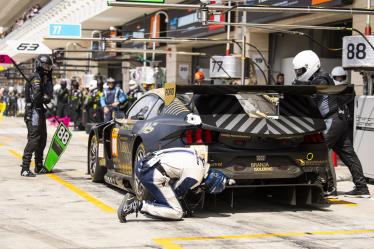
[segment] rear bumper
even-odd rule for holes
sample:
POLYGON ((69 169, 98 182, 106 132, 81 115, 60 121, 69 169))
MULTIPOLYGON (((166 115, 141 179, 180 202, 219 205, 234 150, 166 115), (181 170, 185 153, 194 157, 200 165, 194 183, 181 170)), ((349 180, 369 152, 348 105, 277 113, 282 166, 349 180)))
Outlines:
POLYGON ((222 170, 228 178, 238 180, 273 179, 282 179, 297 178, 306 173, 310 172, 321 173, 325 173, 328 165, 328 151, 325 144, 314 144, 312 145, 302 145, 296 148, 276 150, 244 150, 232 149, 222 146, 209 146, 208 153, 208 161, 212 168, 216 168, 222 170))
MULTIPOLYGON (((310 205, 320 207, 326 207, 330 205, 324 196, 324 192, 321 186, 317 184, 270 184, 266 185, 235 185, 225 187, 228 189, 232 189, 255 188, 266 193, 266 195, 280 202, 291 205, 310 205)), ((231 193, 234 194, 234 192, 231 193)))

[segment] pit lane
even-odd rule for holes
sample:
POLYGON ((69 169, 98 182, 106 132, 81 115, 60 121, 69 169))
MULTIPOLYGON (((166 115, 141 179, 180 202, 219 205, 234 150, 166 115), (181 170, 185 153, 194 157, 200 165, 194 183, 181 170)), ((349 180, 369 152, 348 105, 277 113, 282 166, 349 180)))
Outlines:
MULTIPOLYGON (((0 248, 154 248, 326 248, 372 248, 374 241, 374 203, 372 199, 355 199, 340 197, 332 201, 332 206, 323 210, 287 206, 244 195, 237 199, 233 210, 229 205, 229 200, 221 199, 215 203, 209 203, 209 208, 181 222, 166 222, 156 221, 141 215, 137 218, 133 215, 126 224, 119 223, 115 212, 122 198, 124 192, 106 185, 92 183, 86 172, 87 135, 83 132, 74 132, 70 145, 57 166, 54 174, 38 176, 32 179, 19 176, 20 157, 26 142, 26 128, 22 119, 4 117, 0 122, 0 204, 0 248)), ((350 190, 353 184, 347 180, 338 184, 340 191, 350 190)), ((49 126, 48 132, 50 140, 55 128, 49 126)), ((374 187, 370 186, 371 192, 374 193, 374 187)))

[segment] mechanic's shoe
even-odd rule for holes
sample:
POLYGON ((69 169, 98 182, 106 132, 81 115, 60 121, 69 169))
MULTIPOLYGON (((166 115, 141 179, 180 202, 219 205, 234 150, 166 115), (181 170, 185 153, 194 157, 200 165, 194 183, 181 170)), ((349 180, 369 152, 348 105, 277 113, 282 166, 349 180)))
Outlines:
POLYGON ((50 172, 41 164, 37 164, 34 169, 35 174, 45 174, 50 172))
POLYGON ((345 193, 344 196, 348 197, 361 198, 370 198, 371 196, 369 191, 368 188, 354 188, 353 190, 345 193))
POLYGON ((129 194, 126 194, 117 211, 117 214, 120 221, 122 223, 126 222, 126 216, 130 214, 135 212, 136 214, 136 216, 141 209, 142 207, 142 202, 136 199, 136 196, 128 193, 129 194))
POLYGON ((21 176, 28 177, 33 177, 37 176, 35 174, 31 172, 29 168, 22 168, 21 173, 20 172, 21 176))
POLYGON ((338 196, 337 191, 335 187, 331 187, 329 190, 325 191, 324 196, 327 197, 336 197, 338 196))

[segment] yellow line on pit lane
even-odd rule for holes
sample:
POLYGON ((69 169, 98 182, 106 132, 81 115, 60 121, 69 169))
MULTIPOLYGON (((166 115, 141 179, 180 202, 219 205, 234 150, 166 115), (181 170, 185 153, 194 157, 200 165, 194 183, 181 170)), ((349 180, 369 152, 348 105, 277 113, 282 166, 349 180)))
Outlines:
POLYGON ((315 235, 348 235, 357 234, 374 233, 374 229, 365 229, 361 230, 337 230, 325 231, 303 232, 297 232, 275 233, 249 234, 237 235, 218 236, 200 237, 192 237, 170 238, 157 238, 152 240, 160 246, 165 249, 184 249, 181 245, 177 244, 176 241, 205 241, 214 240, 237 239, 253 239, 258 238, 281 237, 297 237, 315 235))
POLYGON ((356 203, 343 200, 342 200, 335 198, 327 198, 328 202, 333 205, 337 204, 341 204, 347 206, 358 206, 358 204, 356 203))
MULTIPOLYGON (((110 213, 114 213, 117 211, 116 210, 104 203, 79 188, 71 183, 68 182, 63 179, 57 175, 53 173, 45 175, 64 186, 89 202, 102 210, 102 211, 110 213)), ((8 152, 17 158, 22 159, 22 155, 16 151, 9 148, 8 152)), ((33 167, 35 165, 33 161, 32 163, 33 167)))

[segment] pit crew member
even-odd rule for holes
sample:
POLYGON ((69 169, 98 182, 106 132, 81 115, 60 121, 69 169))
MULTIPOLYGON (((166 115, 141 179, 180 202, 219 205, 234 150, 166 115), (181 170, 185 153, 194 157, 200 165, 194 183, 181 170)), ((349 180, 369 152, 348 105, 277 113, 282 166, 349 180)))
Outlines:
POLYGON ((118 217, 121 222, 125 222, 127 215, 135 212, 139 212, 147 214, 157 218, 168 220, 181 220, 183 216, 184 211, 178 199, 183 198, 188 191, 200 187, 204 188, 208 193, 219 193, 224 190, 227 179, 223 173, 217 170, 209 169, 209 164, 207 164, 199 157, 194 149, 186 148, 173 148, 162 150, 149 154, 137 163, 135 167, 135 172, 142 185, 152 194, 154 201, 138 201, 134 195, 127 194, 118 209, 118 217))
MULTIPOLYGON (((346 196, 355 197, 369 198, 370 195, 363 172, 361 163, 354 150, 351 138, 346 131, 349 129, 349 122, 348 118, 349 114, 345 105, 340 100, 340 96, 319 95, 314 97, 314 99, 326 124, 326 129, 324 132, 325 139, 329 148, 335 151, 343 162, 347 165, 351 173, 355 187, 352 191, 345 193, 346 196)), ((317 54, 310 50, 305 50, 296 55, 293 61, 293 65, 296 75, 295 85, 335 85, 333 79, 325 72, 321 68, 320 60, 317 54)), ((331 172, 334 170, 332 167, 331 172)), ((332 190, 334 193, 336 190, 332 190)))
POLYGON ((43 152, 46 145, 47 135, 45 111, 43 104, 47 104, 51 101, 53 93, 52 76, 52 69, 53 63, 51 57, 47 55, 40 55, 36 58, 35 65, 36 70, 34 73, 30 81, 26 83, 25 90, 25 95, 26 105, 24 118, 28 131, 27 137, 28 141, 24 150, 23 157, 21 176, 30 177, 35 177, 35 174, 30 171, 30 164, 33 153, 35 156, 35 173, 46 173, 47 169, 43 165, 43 152))

